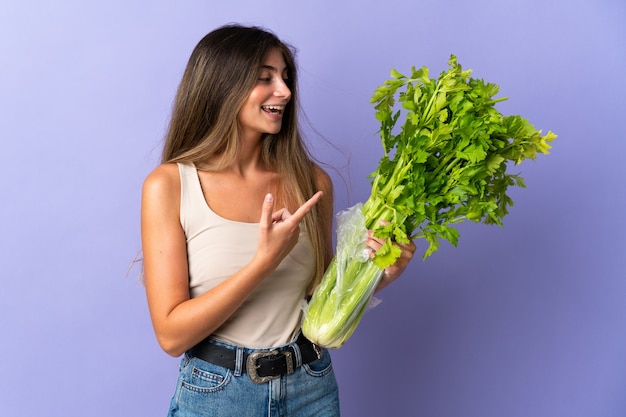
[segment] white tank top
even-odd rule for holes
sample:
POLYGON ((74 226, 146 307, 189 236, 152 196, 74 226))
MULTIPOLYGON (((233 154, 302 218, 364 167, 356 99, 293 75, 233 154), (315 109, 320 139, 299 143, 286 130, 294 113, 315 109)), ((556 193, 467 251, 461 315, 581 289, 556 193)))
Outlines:
MULTIPOLYGON (((193 165, 178 164, 181 180, 181 197, 180 220, 186 236, 189 275, 190 297, 197 297, 227 279, 249 262, 254 256, 258 242, 258 223, 239 222, 226 219, 213 212, 205 200, 196 169, 193 165)), ((314 269, 313 249, 307 234, 301 230, 299 241, 287 257, 280 264, 277 269, 260 284, 242 305, 211 337, 230 343, 251 348, 263 348, 283 345, 293 340, 300 328, 302 303, 314 269)))

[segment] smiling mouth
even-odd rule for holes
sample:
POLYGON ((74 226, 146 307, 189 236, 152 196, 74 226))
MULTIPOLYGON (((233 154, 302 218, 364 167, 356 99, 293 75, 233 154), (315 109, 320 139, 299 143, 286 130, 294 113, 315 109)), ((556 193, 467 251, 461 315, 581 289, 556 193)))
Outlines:
POLYGON ((285 106, 271 105, 264 105, 266 106, 261 106, 262 110, 268 113, 278 115, 283 114, 285 106))

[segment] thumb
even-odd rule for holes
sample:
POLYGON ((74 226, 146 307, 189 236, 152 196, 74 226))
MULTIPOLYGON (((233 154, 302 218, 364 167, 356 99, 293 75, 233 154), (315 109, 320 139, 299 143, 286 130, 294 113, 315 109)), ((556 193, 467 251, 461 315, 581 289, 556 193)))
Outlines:
POLYGON ((268 193, 265 197, 262 208, 260 223, 262 225, 268 226, 272 224, 273 220, 272 219, 272 215, 274 208, 274 199, 272 194, 268 193))

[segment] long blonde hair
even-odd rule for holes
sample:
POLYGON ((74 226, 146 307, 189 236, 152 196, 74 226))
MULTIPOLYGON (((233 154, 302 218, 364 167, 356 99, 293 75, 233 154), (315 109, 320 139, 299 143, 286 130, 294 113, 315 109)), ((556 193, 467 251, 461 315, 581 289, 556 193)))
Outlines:
MULTIPOLYGON (((288 71, 287 85, 291 91, 291 99, 284 112, 281 131, 276 134, 266 134, 262 141, 262 160, 271 169, 277 172, 280 179, 278 198, 291 210, 300 206, 318 190, 314 170, 314 162, 301 137, 298 121, 298 111, 297 72, 294 49, 281 41, 272 33, 262 28, 228 25, 219 28, 206 35, 193 50, 178 89, 162 155, 162 163, 194 163, 198 169, 212 171, 221 169, 233 162, 238 151, 239 139, 238 113, 258 79, 259 71, 268 52, 276 47, 282 54, 288 71)), ((324 246, 321 210, 317 206, 303 219, 303 225, 312 242, 316 263, 309 289, 310 293, 322 277, 327 253, 331 249, 324 246)))

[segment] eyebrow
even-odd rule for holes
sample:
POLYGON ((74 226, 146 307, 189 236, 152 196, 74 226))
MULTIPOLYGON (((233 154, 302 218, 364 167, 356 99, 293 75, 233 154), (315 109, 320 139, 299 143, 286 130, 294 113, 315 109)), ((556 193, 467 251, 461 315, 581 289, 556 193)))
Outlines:
MULTIPOLYGON (((276 72, 279 72, 278 69, 272 66, 268 65, 263 65, 262 64, 261 69, 265 69, 276 72)), ((282 72, 288 71, 288 69, 289 68, 285 67, 282 72)))

